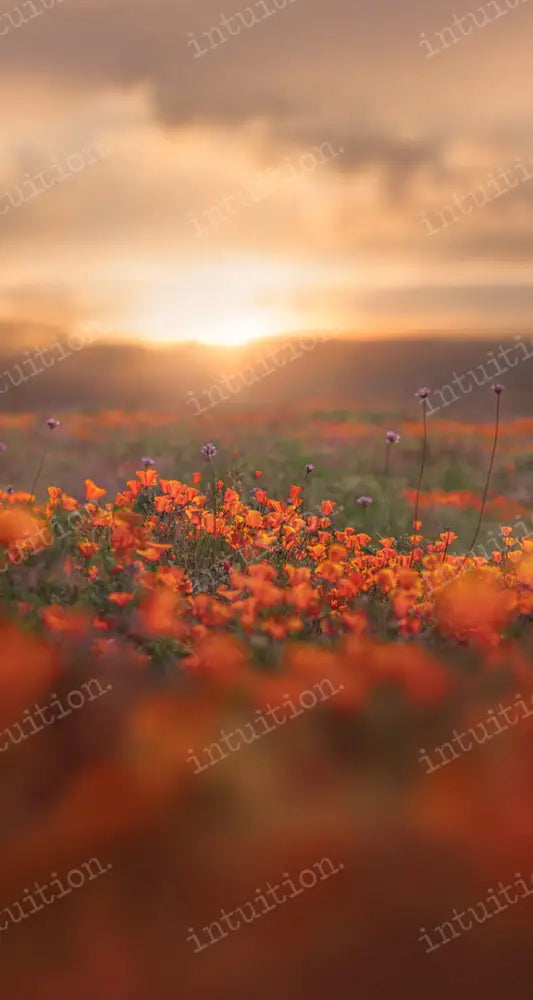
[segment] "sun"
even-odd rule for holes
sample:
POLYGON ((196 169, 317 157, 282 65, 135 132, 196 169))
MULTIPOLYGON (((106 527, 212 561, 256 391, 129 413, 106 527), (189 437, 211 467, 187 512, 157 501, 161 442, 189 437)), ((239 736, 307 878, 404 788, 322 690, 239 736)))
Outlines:
POLYGON ((287 268, 271 261, 233 259, 229 260, 208 260, 165 273, 152 284, 141 282, 137 291, 131 297, 127 311, 127 326, 132 334, 146 343, 163 345, 191 341, 207 345, 223 347, 239 347, 259 339, 271 338, 299 327, 300 323, 288 298, 293 285, 292 271, 286 274, 287 268))
POLYGON ((149 343, 162 345, 175 343, 179 341, 193 341, 200 344, 222 347, 236 347, 243 346, 255 340, 274 336, 283 331, 283 317, 275 311, 261 307, 243 307, 220 309, 217 314, 202 314, 193 316, 187 321, 177 322, 176 311, 159 303, 157 307, 153 307, 136 316, 133 332, 149 343))
POLYGON ((234 347, 248 344, 253 341, 279 332, 272 328, 272 322, 269 316, 260 312, 250 309, 227 316, 222 316, 214 325, 206 324, 204 328, 200 325, 192 335, 192 339, 199 343, 208 345, 234 347))

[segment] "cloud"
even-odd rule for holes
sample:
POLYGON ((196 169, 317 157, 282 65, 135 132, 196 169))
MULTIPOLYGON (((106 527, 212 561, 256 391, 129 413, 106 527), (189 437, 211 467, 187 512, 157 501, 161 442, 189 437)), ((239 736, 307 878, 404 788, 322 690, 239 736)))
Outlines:
MULTIPOLYGON (((438 31, 454 17, 448 0, 376 0, 296 0, 196 59, 191 38, 203 40, 222 15, 218 0, 58 0, 49 10, 0 36, 0 97, 5 113, 0 129, 0 197, 47 165, 101 140, 113 148, 111 156, 0 217, 4 245, 0 292, 3 301, 29 287, 36 310, 46 288, 82 309, 118 309, 136 294, 152 296, 176 283, 184 309, 176 308, 177 323, 190 316, 201 293, 201 269, 230 261, 262 278, 250 295, 273 299, 288 295, 279 268, 290 274, 297 301, 300 287, 317 285, 322 300, 340 313, 353 307, 344 298, 344 286, 369 287, 369 298, 359 295, 353 308, 372 309, 373 293, 387 301, 387 282, 393 298, 401 278, 417 311, 431 307, 414 289, 431 289, 440 268, 450 289, 450 304, 471 314, 476 299, 453 291, 462 278, 476 290, 478 262, 484 261, 487 288, 505 272, 508 306, 531 254, 533 186, 525 185, 428 240, 420 223, 420 213, 447 204, 453 194, 471 191, 492 170, 528 153, 530 112, 528 31, 533 25, 533 2, 428 61, 420 45, 420 32, 438 31), (201 240, 194 238, 191 217, 200 217, 232 195, 246 190, 260 170, 277 170, 324 141, 344 150, 321 168, 276 188, 270 197, 224 219, 201 240), (262 266, 272 262, 272 288, 265 285, 262 266)), ((228 16, 255 6, 235 0, 223 11, 228 16)), ((478 296, 479 316, 490 320, 490 299, 478 296)), ((446 312, 444 294, 433 298, 435 313, 446 312)), ((8 24, 5 6, 0 15, 0 33, 8 24)))

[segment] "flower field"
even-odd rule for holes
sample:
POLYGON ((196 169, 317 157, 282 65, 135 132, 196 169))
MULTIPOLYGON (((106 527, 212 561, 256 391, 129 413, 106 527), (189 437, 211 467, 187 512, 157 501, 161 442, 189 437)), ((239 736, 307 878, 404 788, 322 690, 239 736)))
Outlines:
POLYGON ((468 947, 480 996, 519 986, 530 943, 533 808, 530 791, 533 760, 533 495, 532 420, 504 420, 497 391, 495 419, 474 426, 426 419, 424 390, 420 390, 421 419, 398 417, 392 431, 384 414, 301 408, 289 414, 225 413, 210 424, 142 413, 0 417, 0 636, 0 766, 5 866, 0 877, 0 920, 7 986, 24 981, 25 997, 92 997, 99 988, 121 998, 168 995, 180 982, 187 996, 313 998, 325 995, 387 997, 400 981, 416 996, 448 997, 460 977, 468 947), (38 913, 40 883, 70 866, 68 903, 56 893, 38 913), (70 874, 95 857, 108 877, 74 892, 70 874), (259 905, 257 887, 277 878, 276 914, 259 905), (509 959, 506 973, 491 974, 489 955, 503 946, 509 959), (306 884, 302 876, 314 867, 322 877, 306 884), (254 918, 238 918, 253 897, 254 918), (299 893, 288 891, 301 869, 299 893))

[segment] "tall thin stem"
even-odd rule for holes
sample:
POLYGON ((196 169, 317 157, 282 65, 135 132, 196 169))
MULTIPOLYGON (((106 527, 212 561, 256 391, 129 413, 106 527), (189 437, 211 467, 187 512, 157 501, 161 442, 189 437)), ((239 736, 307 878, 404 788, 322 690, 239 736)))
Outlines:
POLYGON ((383 480, 383 486, 385 501, 385 522, 386 520, 385 531, 387 535, 390 530, 390 505, 391 507, 390 498, 389 475, 391 452, 392 445, 390 441, 386 441, 386 447, 383 480))
POLYGON ((423 442, 421 462, 416 497, 413 524, 415 524, 418 520, 419 505, 420 499, 421 486, 426 462, 428 437, 427 432, 427 403, 426 398, 422 399, 423 417, 423 442))
MULTIPOLYGON (((417 531, 415 526, 418 521, 419 508, 421 487, 426 463, 428 438, 427 429, 427 401, 425 397, 422 398, 423 420, 423 441, 421 461, 417 488, 413 521, 413 530, 417 531)), ((412 564, 415 549, 411 549, 411 555, 410 564, 412 564)))
POLYGON ((211 471, 212 475, 213 504, 214 521, 213 532, 213 540, 215 544, 217 525, 216 527, 217 511, 217 483, 216 474, 212 458, 210 458, 211 471))
POLYGON ((35 497, 35 492, 38 481, 43 468, 44 462, 46 458, 48 451, 48 442, 44 448, 36 474, 34 480, 30 493, 30 496, 35 497))
POLYGON ((386 444, 385 460, 384 467, 384 478, 386 482, 387 480, 389 471, 391 448, 391 442, 387 441, 386 444))
POLYGON ((499 435, 500 413, 500 399, 501 393, 497 392, 497 396, 495 426, 493 443, 489 465, 478 519, 473 539, 465 554, 460 570, 462 569, 474 547, 478 537, 482 522, 486 504, 498 441, 499 435))

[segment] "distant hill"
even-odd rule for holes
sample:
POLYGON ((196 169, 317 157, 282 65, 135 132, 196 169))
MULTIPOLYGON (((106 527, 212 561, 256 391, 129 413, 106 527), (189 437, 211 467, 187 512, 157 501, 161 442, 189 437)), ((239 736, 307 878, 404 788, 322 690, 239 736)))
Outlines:
POLYGON ((8 350, 0 344, 0 410, 4 412, 121 409, 149 409, 194 414, 202 407, 222 402, 230 408, 291 406, 297 403, 364 408, 376 412, 403 412, 414 407, 413 393, 421 384, 433 388, 433 406, 452 400, 438 415, 452 419, 478 419, 492 412, 492 400, 487 397, 491 382, 500 381, 506 385, 505 412, 508 416, 532 415, 533 343, 530 338, 501 340, 429 339, 362 341, 263 341, 237 349, 209 347, 191 343, 152 348, 130 344, 95 343, 76 352, 66 347, 66 337, 58 336, 60 346, 39 357, 32 348, 8 350), (475 373, 480 384, 487 380, 487 387, 478 387, 471 372, 475 373), (500 369, 488 358, 491 351, 500 369))

